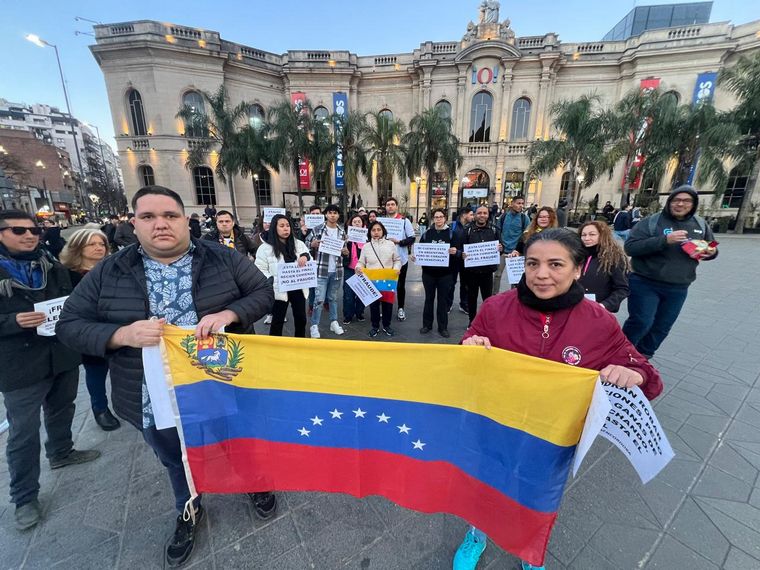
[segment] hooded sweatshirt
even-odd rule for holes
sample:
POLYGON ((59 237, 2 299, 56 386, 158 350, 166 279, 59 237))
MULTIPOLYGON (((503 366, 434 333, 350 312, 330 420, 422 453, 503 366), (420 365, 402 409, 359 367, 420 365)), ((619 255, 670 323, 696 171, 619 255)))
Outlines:
POLYGON ((679 243, 667 244, 667 235, 674 231, 684 230, 688 232, 688 239, 711 241, 715 238, 707 224, 703 229, 695 214, 698 207, 698 193, 692 186, 684 185, 673 190, 667 199, 664 209, 659 215, 654 229, 650 232, 649 218, 644 218, 634 226, 628 239, 625 244, 625 251, 631 258, 633 273, 644 278, 669 284, 688 287, 696 278, 696 268, 699 262, 691 258, 683 251, 679 243), (672 198, 678 193, 686 193, 693 197, 694 202, 689 213, 684 219, 678 220, 669 212, 672 198))

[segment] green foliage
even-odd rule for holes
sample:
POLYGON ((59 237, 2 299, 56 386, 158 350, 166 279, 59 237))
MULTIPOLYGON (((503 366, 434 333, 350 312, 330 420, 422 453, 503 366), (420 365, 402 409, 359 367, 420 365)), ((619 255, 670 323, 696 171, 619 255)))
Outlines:
POLYGON ((228 337, 229 347, 229 357, 228 366, 232 368, 238 368, 240 364, 244 358, 240 344, 240 343, 228 337))
POLYGON ((197 345, 196 343, 196 339, 194 335, 188 335, 181 340, 180 343, 181 348, 183 348, 188 355, 192 357, 196 354, 196 349, 197 345))
POLYGON ((370 164, 374 162, 377 168, 377 195, 378 205, 383 203, 388 188, 392 181, 394 172, 404 178, 406 174, 405 160, 406 156, 405 150, 401 143, 406 128, 403 122, 395 118, 391 119, 380 112, 371 112, 366 115, 367 121, 361 140, 362 146, 367 149, 367 158, 370 164))

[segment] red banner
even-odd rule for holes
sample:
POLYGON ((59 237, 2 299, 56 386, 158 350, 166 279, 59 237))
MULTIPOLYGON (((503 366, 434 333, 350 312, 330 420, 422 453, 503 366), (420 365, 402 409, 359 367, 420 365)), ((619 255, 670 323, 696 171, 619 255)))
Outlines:
MULTIPOLYGON (((642 181, 642 173, 646 157, 637 150, 633 157, 627 159, 621 186, 622 191, 634 192, 640 188, 642 181), (631 169, 635 169, 636 175, 634 179, 630 182, 628 181, 631 169)), ((633 141, 637 146, 642 141, 652 121, 651 117, 646 117, 643 120, 638 132, 630 134, 633 141)), ((640 90, 647 91, 657 89, 660 83, 660 78, 647 78, 640 81, 640 90)))
MULTIPOLYGON (((298 183, 300 189, 310 189, 309 162, 307 158, 301 157, 299 161, 298 183)), ((306 100, 305 92, 293 92, 291 95, 291 101, 295 110, 303 112, 303 106, 306 100)))

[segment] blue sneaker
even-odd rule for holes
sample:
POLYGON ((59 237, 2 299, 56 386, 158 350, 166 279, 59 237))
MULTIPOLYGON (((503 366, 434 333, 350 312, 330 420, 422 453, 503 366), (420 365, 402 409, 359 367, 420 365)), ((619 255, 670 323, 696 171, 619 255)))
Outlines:
POLYGON ((545 566, 537 567, 539 566, 534 566, 525 561, 521 561, 522 569, 523 570, 545 570, 545 566))
POLYGON ((453 562, 453 570, 475 570, 479 560, 487 545, 487 535, 473 526, 467 533, 463 541, 456 552, 453 562))

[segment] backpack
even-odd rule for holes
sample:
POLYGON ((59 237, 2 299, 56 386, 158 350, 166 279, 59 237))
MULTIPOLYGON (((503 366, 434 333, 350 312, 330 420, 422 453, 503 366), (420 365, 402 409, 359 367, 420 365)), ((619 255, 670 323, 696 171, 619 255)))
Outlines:
MULTIPOLYGON (((650 235, 655 235, 657 227, 658 222, 661 214, 657 213, 647 217, 646 219, 648 226, 648 231, 650 235)), ((705 220, 701 217, 697 215, 693 215, 693 217, 697 222, 699 226, 702 231, 703 235, 706 235, 706 228, 707 228, 705 220)))

